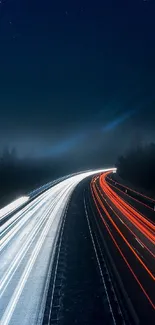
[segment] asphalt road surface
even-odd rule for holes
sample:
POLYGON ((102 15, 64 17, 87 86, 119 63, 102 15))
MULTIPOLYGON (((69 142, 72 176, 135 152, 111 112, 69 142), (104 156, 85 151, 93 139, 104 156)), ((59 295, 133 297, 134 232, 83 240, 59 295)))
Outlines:
MULTIPOLYGON (((155 238, 155 224, 147 216, 139 212, 128 203, 128 197, 126 192, 126 200, 113 188, 115 187, 109 185, 107 179, 108 173, 105 173, 100 176, 93 179, 91 183, 91 191, 95 205, 99 215, 97 221, 102 232, 103 239, 108 246, 108 249, 119 274, 126 292, 131 302, 138 320, 140 324, 154 324, 155 318, 155 238)), ((138 202, 137 207, 140 206, 138 202)))
POLYGON ((1 227, 0 282, 0 313, 2 325, 12 324, 17 325, 53 324, 58 325, 83 324, 96 325, 100 324, 113 325, 126 324, 130 325, 147 324, 153 325, 155 321, 155 261, 155 228, 152 220, 154 211, 143 205, 143 199, 138 202, 125 191, 110 180, 111 176, 108 171, 103 172, 99 171, 94 177, 94 172, 80 174, 66 179, 48 189, 35 197, 17 212, 11 213, 1 227), (144 214, 147 210, 151 211, 151 215, 144 214))

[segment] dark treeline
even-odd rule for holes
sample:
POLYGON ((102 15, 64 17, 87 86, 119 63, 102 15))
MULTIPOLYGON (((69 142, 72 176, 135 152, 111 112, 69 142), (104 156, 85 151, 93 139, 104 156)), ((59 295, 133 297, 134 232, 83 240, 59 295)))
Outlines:
POLYGON ((21 196, 46 183, 65 175, 90 169, 94 166, 94 168, 102 168, 102 163, 100 157, 97 165, 96 161, 91 157, 87 157, 86 161, 77 155, 73 152, 68 155, 68 153, 61 156, 38 159, 39 158, 19 158, 18 154, 15 148, 11 149, 5 147, 2 151, 0 155, 0 208, 4 205, 17 198, 21 196))
MULTIPOLYGON (((81 161, 75 157, 69 160, 67 156, 62 158, 56 159, 52 158, 46 159, 19 159, 15 148, 11 150, 5 148, 0 156, 0 207, 8 203, 12 200, 31 191, 40 186, 57 178, 76 171, 85 170, 90 168, 89 163, 81 161)), ((146 146, 142 146, 130 151, 124 156, 119 157, 116 166, 118 169, 118 173, 120 177, 138 187, 153 191, 155 191, 155 144, 150 144, 146 146)), ((103 167, 101 157, 98 165, 96 164, 95 168, 103 167)), ((90 162, 95 164, 91 158, 90 162)))
POLYGON ((136 149, 132 150, 129 152, 124 156, 119 157, 116 166, 118 169, 117 171, 120 177, 128 181, 134 185, 148 190, 154 191, 155 189, 155 144, 151 142, 151 144, 143 146, 137 147, 136 149))
POLYGON ((56 162, 49 160, 44 161, 32 159, 19 159, 17 154, 16 149, 9 150, 8 148, 5 148, 1 154, 0 159, 0 207, 6 204, 22 195, 23 195, 44 184, 51 181, 56 178, 64 174, 63 168, 59 166, 56 162))

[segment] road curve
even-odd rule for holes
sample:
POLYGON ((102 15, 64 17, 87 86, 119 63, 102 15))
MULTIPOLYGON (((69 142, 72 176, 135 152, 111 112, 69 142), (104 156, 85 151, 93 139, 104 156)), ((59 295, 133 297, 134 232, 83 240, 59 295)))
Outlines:
POLYGON ((29 325, 37 324, 42 315, 41 306, 44 306, 43 299, 46 299, 46 289, 49 266, 54 255, 56 244, 69 200, 77 184, 87 177, 96 173, 101 173, 101 171, 93 171, 76 175, 64 180, 46 191, 35 198, 19 211, 6 220, 6 222, 2 225, 0 239, 1 239, 0 254, 0 307, 1 325, 6 325, 10 324, 17 325, 29 325))
MULTIPOLYGON (((129 197, 127 191, 132 189, 126 188, 124 193, 122 195, 122 188, 116 188, 116 183, 109 181, 109 171, 99 176, 94 177, 91 183, 91 191, 94 204, 98 213, 98 217, 97 221, 102 232, 103 239, 108 245, 108 249, 112 257, 114 265, 115 265, 123 283, 126 291, 131 301, 137 316, 139 324, 154 324, 155 318, 155 226, 154 222, 145 215, 138 211, 139 205, 141 205, 141 198, 136 199, 136 203, 134 202, 134 208, 131 203, 131 197, 128 203, 129 197)), ((148 216, 150 207, 145 204, 144 211, 145 213, 148 208, 148 216)), ((149 197, 147 200, 151 200, 149 197)))

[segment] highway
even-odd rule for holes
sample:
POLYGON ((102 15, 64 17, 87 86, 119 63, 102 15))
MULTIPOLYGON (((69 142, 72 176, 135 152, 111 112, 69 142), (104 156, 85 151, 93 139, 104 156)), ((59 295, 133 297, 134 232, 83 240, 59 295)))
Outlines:
MULTIPOLYGON (((67 178, 38 196, 17 212, 11 214, 1 226, 1 233, 0 237, 1 241, 0 250, 0 307, 1 325, 14 324, 20 324, 24 325, 29 324, 37 324, 42 317, 44 307, 46 298, 46 292, 48 285, 48 273, 54 254, 57 240, 66 211, 72 192, 80 181, 96 172, 88 172, 67 178)), ((6 209, 3 209, 4 215, 1 212, 1 218, 6 215, 6 209)), ((7 211, 12 212, 12 207, 7 211)))
POLYGON ((0 267, 0 309, 1 325, 53 325, 85 324, 94 325, 137 325, 154 324, 155 318, 155 245, 155 225, 152 220, 154 211, 148 202, 144 202, 137 193, 136 199, 132 195, 113 180, 113 168, 104 170, 94 171, 69 176, 35 191, 27 198, 17 201, 18 209, 12 210, 13 204, 1 212, 1 218, 7 216, 1 226, 0 267), (149 211, 148 216, 144 212, 149 211))
MULTIPOLYGON (((137 316, 139 320, 140 324, 153 324, 155 319, 155 223, 148 216, 150 212, 150 206, 146 204, 143 209, 146 213, 146 208, 149 212, 145 215, 141 213, 134 207, 128 202, 129 196, 127 189, 122 193, 117 186, 109 181, 109 172, 108 172, 94 178, 91 183, 91 191, 96 208, 100 218, 99 226, 102 231, 102 236, 105 236, 108 249, 119 274, 121 275, 121 279, 128 295, 129 296, 137 316)), ((139 205, 144 205, 143 201, 140 196, 137 202, 137 197, 135 206, 139 209, 139 205)), ((135 197, 131 199, 135 201, 135 197)))

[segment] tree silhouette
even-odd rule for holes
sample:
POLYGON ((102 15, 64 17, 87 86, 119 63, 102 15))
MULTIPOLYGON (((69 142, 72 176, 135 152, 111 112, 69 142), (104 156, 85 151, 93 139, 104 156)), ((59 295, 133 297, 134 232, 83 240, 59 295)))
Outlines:
POLYGON ((52 163, 43 162, 35 161, 31 159, 19 159, 18 157, 16 147, 9 150, 9 146, 5 146, 2 151, 0 159, 0 206, 7 204, 11 200, 12 200, 16 197, 20 196, 45 183, 53 179, 52 163))
POLYGON ((116 164, 118 174, 124 179, 128 180, 129 181, 135 185, 148 189, 153 190, 155 189, 155 144, 151 142, 151 144, 144 146, 140 146, 135 149, 128 152, 126 156, 122 156, 118 158, 118 160, 116 164))

